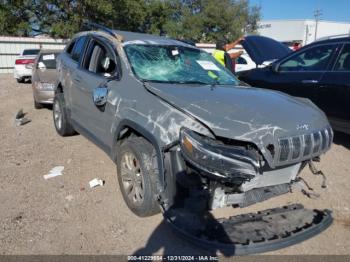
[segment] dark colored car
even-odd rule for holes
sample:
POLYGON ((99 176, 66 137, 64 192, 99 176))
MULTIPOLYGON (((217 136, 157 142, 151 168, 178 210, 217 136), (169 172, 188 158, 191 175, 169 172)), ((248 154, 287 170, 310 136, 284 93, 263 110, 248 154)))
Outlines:
POLYGON ((248 37, 241 43, 254 61, 259 65, 269 59, 276 58, 278 59, 268 66, 238 73, 240 79, 245 82, 253 86, 281 91, 297 97, 304 97, 309 99, 324 111, 329 119, 334 129, 350 134, 350 37, 336 37, 312 43, 295 52, 291 52, 282 44, 276 41, 270 41, 268 46, 265 37, 253 36, 255 37, 248 37), (278 51, 280 56, 272 56, 278 51))

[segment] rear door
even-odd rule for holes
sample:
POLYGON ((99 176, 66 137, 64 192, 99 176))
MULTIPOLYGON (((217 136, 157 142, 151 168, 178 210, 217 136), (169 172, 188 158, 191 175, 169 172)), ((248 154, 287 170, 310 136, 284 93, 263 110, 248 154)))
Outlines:
POLYGON ((342 130, 348 133, 350 132, 350 99, 350 43, 346 43, 340 46, 340 50, 331 71, 326 72, 323 77, 321 81, 320 86, 318 93, 319 99, 319 105, 322 110, 324 110, 334 126, 341 130, 345 128, 347 130, 342 130))
POLYGON ((267 74, 271 74, 265 78, 265 84, 263 87, 282 91, 294 96, 301 97, 305 97, 311 99, 314 103, 318 104, 318 98, 317 94, 319 85, 323 75, 330 67, 331 61, 337 46, 336 44, 323 44, 305 48, 283 60, 279 64, 277 72, 271 71, 267 74))
POLYGON ((111 139, 110 127, 113 119, 107 100, 110 88, 118 88, 120 73, 118 65, 117 53, 108 39, 100 37, 91 37, 84 58, 81 63, 81 68, 78 75, 76 76, 79 80, 79 86, 77 83, 75 91, 74 101, 79 108, 75 116, 75 121, 83 132, 99 145, 108 150, 108 146, 111 139), (101 100, 105 97, 105 103, 101 104, 96 103, 96 96, 100 96, 101 100))
POLYGON ((66 83, 65 87, 69 94, 66 93, 65 99, 70 103, 71 113, 71 117, 74 121, 78 120, 81 113, 82 107, 80 101, 80 88, 84 88, 81 83, 81 79, 80 72, 82 70, 81 65, 82 60, 83 56, 89 37, 85 35, 80 37, 76 39, 74 45, 70 54, 70 59, 66 59, 66 83))

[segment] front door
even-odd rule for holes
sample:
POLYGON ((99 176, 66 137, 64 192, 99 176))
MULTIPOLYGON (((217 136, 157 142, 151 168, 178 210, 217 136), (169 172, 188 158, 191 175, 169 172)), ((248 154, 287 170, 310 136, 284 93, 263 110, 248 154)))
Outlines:
POLYGON ((277 72, 270 71, 271 76, 266 79, 268 87, 269 88, 282 91, 294 96, 308 98, 318 105, 318 87, 325 71, 329 68, 331 60, 335 51, 336 44, 328 44, 326 45, 319 45, 308 48, 296 53, 282 61, 277 69, 277 72))
POLYGON ((345 131, 350 132, 350 71, 350 43, 346 43, 342 48, 332 70, 325 73, 324 77, 322 78, 318 94, 319 96, 319 105, 321 109, 325 112, 331 121, 337 129, 345 131), (347 130, 342 130, 345 128, 347 130))
POLYGON ((108 97, 110 88, 114 87, 119 84, 118 77, 118 72, 116 54, 115 52, 107 42, 109 40, 104 40, 92 38, 89 44, 81 65, 78 76, 79 80, 79 88, 76 88, 75 93, 76 99, 74 99, 79 109, 78 114, 75 120, 81 130, 94 141, 103 146, 103 149, 108 149, 108 145, 112 135, 110 131, 113 118, 110 110, 107 110, 108 105, 108 97))

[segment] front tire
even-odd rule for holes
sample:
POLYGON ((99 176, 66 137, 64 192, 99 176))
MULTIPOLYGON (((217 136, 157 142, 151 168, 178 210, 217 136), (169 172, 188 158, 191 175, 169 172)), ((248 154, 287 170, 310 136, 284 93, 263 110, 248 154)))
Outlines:
POLYGON ((160 212, 159 205, 155 197, 156 196, 157 176, 157 169, 152 167, 153 160, 154 148, 148 141, 141 137, 131 137, 122 142, 118 147, 117 156, 117 172, 119 185, 125 202, 131 211, 138 216, 143 217, 151 216, 160 212))
POLYGON ((56 93, 54 98, 53 107, 53 118, 55 127, 58 134, 62 136, 70 136, 75 134, 75 130, 72 126, 70 118, 67 107, 66 107, 63 93, 56 93))
POLYGON ((20 78, 16 78, 18 84, 19 83, 24 83, 25 79, 22 77, 20 78))

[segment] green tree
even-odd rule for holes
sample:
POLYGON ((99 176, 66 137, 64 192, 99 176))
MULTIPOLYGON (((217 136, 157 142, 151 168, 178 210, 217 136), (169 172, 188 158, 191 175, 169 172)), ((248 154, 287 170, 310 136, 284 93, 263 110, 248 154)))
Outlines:
POLYGON ((168 35, 182 38, 191 39, 197 41, 206 41, 213 42, 219 38, 231 41, 246 33, 254 33, 257 28, 257 23, 260 18, 260 8, 256 6, 250 7, 248 0, 183 0, 177 15, 178 19, 172 19, 164 25, 168 35))
POLYGON ((32 7, 32 1, 26 0, 13 0, 15 1, 0 0, 0 34, 3 35, 28 36, 32 31, 31 27, 32 7))
POLYGON ((25 35, 40 33, 46 33, 56 37, 70 38, 74 33, 82 30, 85 21, 90 21, 100 23, 115 29, 160 34, 165 34, 171 37, 188 39, 196 41, 214 41, 219 38, 224 38, 228 40, 232 40, 247 32, 254 32, 257 28, 257 23, 260 17, 260 10, 256 7, 249 7, 249 0, 128 0, 11 0, 0 0, 0 34, 25 35))

